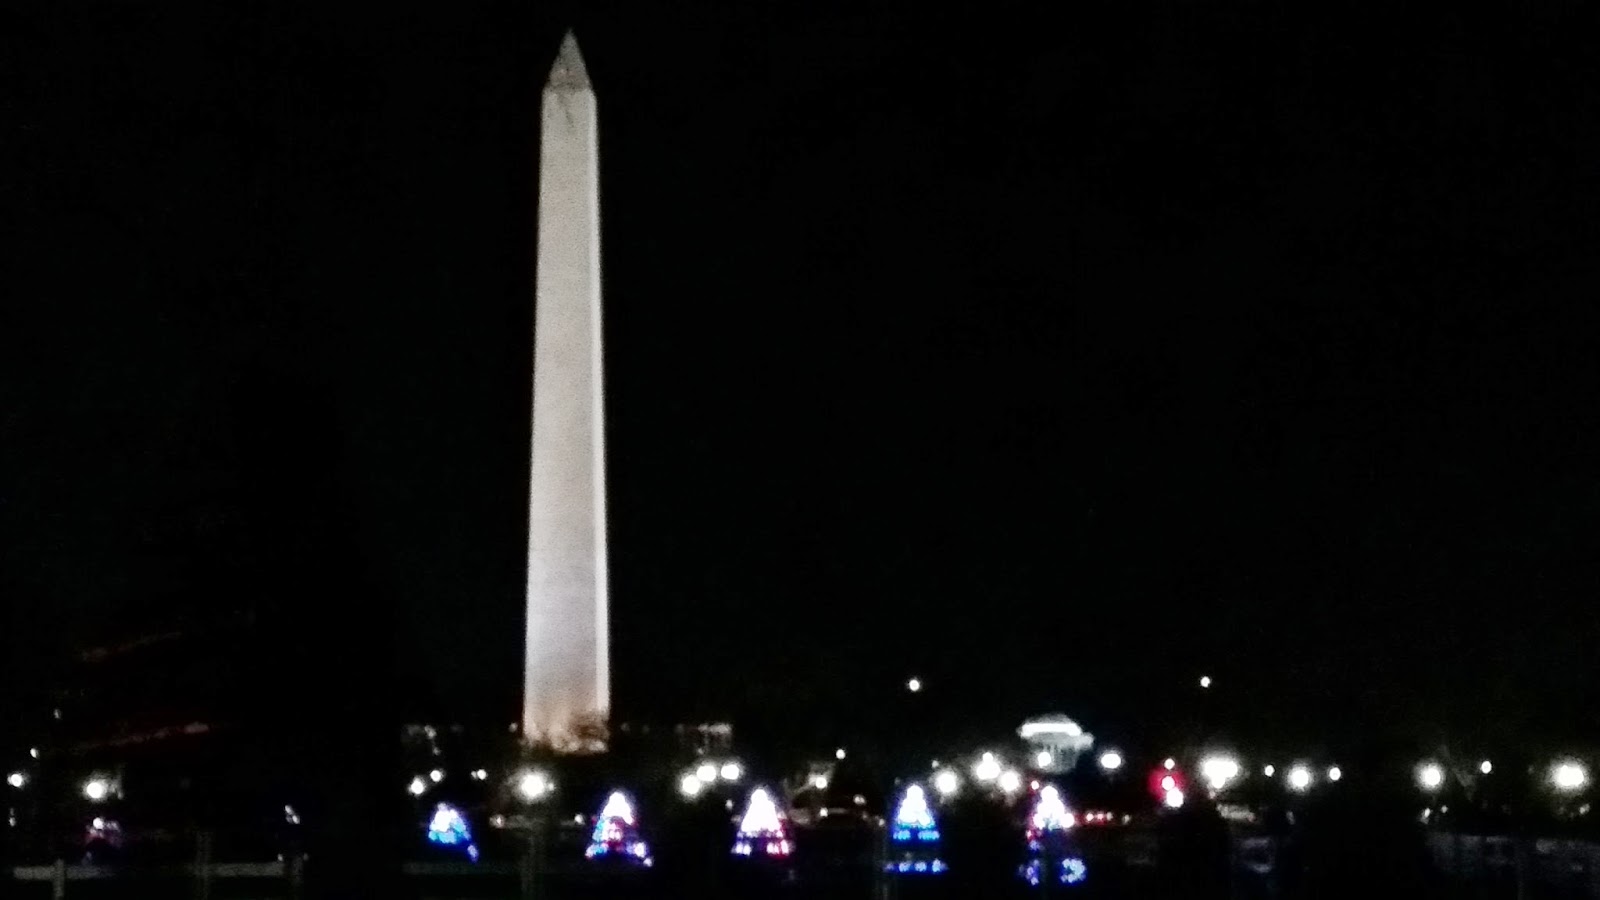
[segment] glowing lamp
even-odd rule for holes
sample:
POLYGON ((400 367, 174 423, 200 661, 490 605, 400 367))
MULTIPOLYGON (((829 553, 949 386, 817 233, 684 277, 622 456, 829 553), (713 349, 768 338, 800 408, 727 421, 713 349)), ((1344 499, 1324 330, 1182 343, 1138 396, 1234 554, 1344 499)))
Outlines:
POLYGON ((1559 790, 1565 792, 1575 792, 1583 789, 1588 784, 1588 777, 1586 769, 1582 764, 1571 761, 1558 763, 1552 770, 1551 775, 1552 784, 1559 790))
POLYGON ((1287 777, 1289 787, 1296 792, 1304 792, 1312 786, 1313 776, 1308 766, 1296 764, 1289 771, 1287 777))
POLYGON ((1021 775, 1016 770, 1007 770, 1002 772, 998 779, 998 785, 1002 791, 1008 794, 1014 794, 1020 791, 1022 783, 1021 775))
POLYGON ((999 778, 1002 770, 1000 761, 995 757, 993 753, 985 752, 973 769, 974 776, 978 781, 991 782, 999 778))
POLYGON ((1426 790, 1433 791, 1439 789, 1444 781, 1444 773, 1442 767, 1436 763, 1428 762, 1419 767, 1417 773, 1417 779, 1420 786, 1426 790))
POLYGON ((537 770, 529 770, 524 772, 519 776, 517 784, 517 792, 526 801, 533 802, 545 798, 551 791, 553 786, 549 778, 544 772, 537 770))

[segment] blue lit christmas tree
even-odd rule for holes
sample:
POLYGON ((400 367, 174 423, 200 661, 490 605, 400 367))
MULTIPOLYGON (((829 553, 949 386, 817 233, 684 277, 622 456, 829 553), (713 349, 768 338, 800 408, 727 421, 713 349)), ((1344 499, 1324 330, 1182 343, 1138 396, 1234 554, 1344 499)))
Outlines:
POLYGON ((648 845, 641 837, 634 808, 627 796, 619 791, 611 794, 597 816, 585 854, 586 858, 593 861, 649 867, 653 864, 648 845))
POLYGON ((896 808, 889 832, 890 856, 885 865, 886 870, 901 874, 940 874, 947 869, 939 854, 941 835, 923 789, 920 785, 913 784, 907 788, 896 808))
POLYGON ((427 839, 432 845, 461 852, 474 863, 479 860, 479 851, 473 840, 471 829, 465 817, 459 810, 447 803, 438 803, 427 827, 427 839))

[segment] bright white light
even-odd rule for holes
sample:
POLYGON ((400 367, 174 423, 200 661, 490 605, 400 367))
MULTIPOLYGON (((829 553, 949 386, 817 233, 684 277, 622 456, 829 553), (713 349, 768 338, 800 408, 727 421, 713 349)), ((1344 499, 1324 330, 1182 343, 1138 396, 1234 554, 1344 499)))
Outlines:
POLYGON ((1114 771, 1120 768, 1123 763, 1123 759, 1120 754, 1114 751, 1109 751, 1100 755, 1099 763, 1102 768, 1108 771, 1114 771))
POLYGON ((1173 770, 1176 766, 1176 762, 1174 758, 1168 757, 1163 761, 1163 767, 1168 770, 1173 770))
POLYGON ((846 750, 842 747, 836 749, 835 754, 836 760, 844 760, 846 757, 846 750))
POLYGON ((918 785, 914 784, 909 786, 897 807, 894 816, 895 824, 902 827, 920 829, 931 829, 935 827, 934 819, 926 801, 923 789, 918 785))
POLYGON ((913 677, 907 681, 907 688, 911 693, 919 692, 922 688, 922 682, 917 678, 913 677))
POLYGON ((600 820, 615 819, 630 825, 635 824, 633 807, 626 796, 619 790, 609 795, 598 816, 600 820))
POLYGON ((36 748, 30 748, 29 753, 31 757, 36 760, 40 758, 40 751, 36 748))
POLYGON ((1552 782, 1557 789, 1570 792, 1580 790, 1586 786, 1588 779, 1586 768, 1582 764, 1570 761, 1557 764, 1552 771, 1551 778, 1552 782))
POLYGON ((1165 791, 1163 801, 1168 808, 1176 809, 1181 807, 1185 800, 1184 793, 1179 789, 1173 788, 1165 791))
POLYGON ((1002 767, 1000 762, 993 753, 985 752, 978 763, 973 767, 974 776, 978 781, 988 782, 996 780, 1001 774, 1002 767))
POLYGON ((1161 779, 1160 786, 1163 791, 1171 791, 1177 789, 1176 779, 1171 775, 1166 775, 1161 779))
POLYGON ((719 773, 721 778, 726 781, 735 782, 739 780, 742 776, 742 768, 737 762, 729 762, 722 765, 719 773))
POLYGON ((550 779, 545 772, 537 770, 529 770, 523 772, 519 777, 517 783, 517 792, 525 800, 531 802, 541 800, 551 792, 552 786, 550 779))
POLYGON ((1309 790, 1313 780, 1312 772, 1308 767, 1302 764, 1298 764, 1291 767, 1286 778, 1290 788, 1298 792, 1309 790))
POLYGON ((1041 789, 1031 820, 1031 828, 1038 832, 1070 829, 1076 825, 1076 818, 1066 807, 1057 789, 1051 785, 1047 785, 1041 789))
POLYGON ((413 796, 421 796, 427 789, 427 782, 420 776, 416 776, 409 782, 407 790, 413 796))
POLYGON ((960 788, 960 777, 953 771, 946 769, 935 774, 933 781, 935 789, 943 796, 950 796, 956 793, 960 788))
POLYGON ((482 781, 487 779, 487 770, 480 768, 472 771, 472 778, 475 780, 482 781))
POLYGON ((1342 777, 1342 769, 1338 766, 1331 766, 1327 772, 1327 777, 1330 782, 1338 782, 1342 777))
POLYGON ((998 786, 1006 793, 1015 793, 1021 790, 1022 780, 1020 774, 1014 770, 1007 770, 1002 772, 998 779, 998 786))
POLYGON ((694 772, 701 782, 708 784, 716 780, 718 772, 716 766, 710 763, 701 763, 694 772))
POLYGON ((1206 675, 1202 675, 1199 680, 1199 684, 1202 689, 1206 689, 1210 687, 1212 683, 1212 679, 1206 675))
POLYGON ((1051 766, 1053 762, 1053 755, 1048 751, 1041 750, 1036 755, 1035 760, 1037 767, 1044 768, 1051 766))
POLYGON ((440 769, 435 768, 429 772, 429 779, 436 784, 442 781, 445 773, 440 769))
POLYGON ((697 797, 704 790, 705 782, 695 773, 690 772, 683 775, 679 783, 680 793, 687 798, 697 797))
POLYGON ((1444 778, 1443 770, 1437 763, 1427 763, 1419 767, 1417 775, 1419 785, 1428 790, 1436 790, 1443 784, 1444 778))
POLYGON ((770 794, 764 788, 756 788, 751 792, 745 812, 740 821, 739 834, 743 836, 782 834, 783 828, 776 805, 770 794))
POLYGON ((1479 766, 1479 770, 1481 774, 1486 775, 1490 774, 1494 768, 1491 761, 1486 759, 1481 762, 1479 766))
POLYGON ((1275 766, 1269 764, 1264 767, 1263 772, 1263 776, 1270 778, 1274 776, 1276 771, 1275 766))
POLYGON ((94 778, 87 781, 84 786, 84 794, 89 800, 98 802, 103 800, 110 794, 110 785, 106 780, 99 778, 94 778))
POLYGON ((1076 722, 1068 720, 1050 721, 1026 722, 1019 730, 1019 735, 1025 739, 1029 739, 1040 735, 1059 734, 1064 734, 1070 737, 1077 737, 1083 734, 1082 728, 1076 722))
POLYGON ((8 783, 11 787, 21 789, 26 783, 27 779, 25 774, 19 771, 10 773, 7 779, 8 783))
POLYGON ((1238 777, 1240 770, 1239 762, 1231 757, 1221 756, 1206 757, 1202 762, 1200 768, 1202 776, 1210 785, 1213 790, 1222 790, 1229 782, 1238 777))
POLYGON ((810 782, 813 787, 818 790, 826 790, 829 784, 829 779, 827 775, 819 773, 812 776, 810 782))

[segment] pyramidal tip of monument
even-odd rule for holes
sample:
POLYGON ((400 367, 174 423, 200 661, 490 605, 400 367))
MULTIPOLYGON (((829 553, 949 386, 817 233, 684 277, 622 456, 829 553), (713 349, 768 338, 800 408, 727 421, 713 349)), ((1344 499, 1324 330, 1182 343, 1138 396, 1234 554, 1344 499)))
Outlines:
POLYGON ((547 80, 547 87, 555 89, 576 90, 590 90, 591 86, 584 61, 573 32, 569 29, 564 36, 547 80))

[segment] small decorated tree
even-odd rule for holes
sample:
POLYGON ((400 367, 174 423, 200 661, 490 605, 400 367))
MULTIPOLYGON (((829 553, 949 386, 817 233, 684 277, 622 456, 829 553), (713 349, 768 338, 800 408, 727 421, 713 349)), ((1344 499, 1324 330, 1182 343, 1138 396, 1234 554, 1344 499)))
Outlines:
POLYGON ((610 794, 596 819, 585 854, 591 861, 636 865, 648 867, 654 865, 648 845, 641 836, 633 804, 623 792, 617 791, 610 794))

